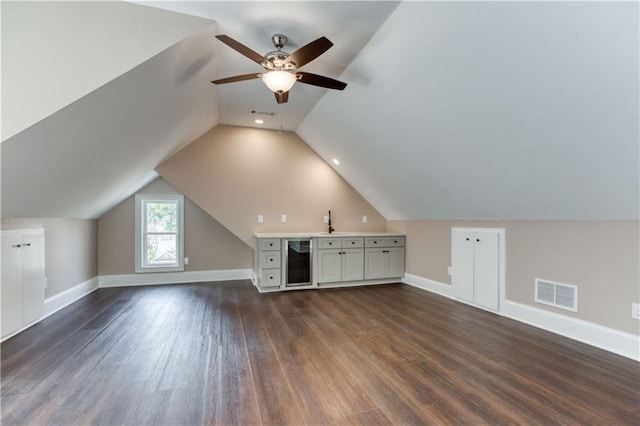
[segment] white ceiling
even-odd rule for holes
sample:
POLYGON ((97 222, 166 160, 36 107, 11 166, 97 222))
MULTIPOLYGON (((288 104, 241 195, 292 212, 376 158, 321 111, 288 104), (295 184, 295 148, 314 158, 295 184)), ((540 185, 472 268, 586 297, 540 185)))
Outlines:
MULTIPOLYGON (((149 43, 153 57, 138 56, 138 66, 112 72, 111 80, 77 92, 75 102, 60 104, 61 109, 2 142, 2 215, 17 217, 96 217, 155 177, 154 168, 161 160, 217 124, 252 125, 249 109, 279 112, 265 127, 293 129, 327 161, 337 156, 342 163, 335 169, 388 219, 429 218, 546 219, 638 219, 639 215, 638 2, 404 2, 157 2, 152 5, 212 20, 185 21, 186 16, 168 12, 158 22, 171 29, 175 18, 177 30, 160 44, 149 43), (349 84, 343 93, 299 84, 292 89, 289 104, 279 105, 259 80, 216 87, 208 82, 216 78, 261 71, 259 66, 212 37, 223 32, 261 53, 271 50, 269 38, 273 32, 283 32, 292 39, 291 51, 323 35, 334 41, 334 47, 302 69, 342 80, 349 84), (171 39, 192 25, 186 40, 171 39)), ((92 73, 86 50, 65 48, 73 58, 30 52, 28 65, 45 77, 50 67, 82 75, 92 73)), ((158 9, 130 4, 132 28, 145 22, 144 14, 157 15, 158 9)), ((97 47, 111 61, 119 62, 122 42, 97 47)), ((127 34, 134 41, 155 40, 153 31, 127 34)), ((83 40, 92 31, 80 28, 66 43, 83 40)), ((64 95, 75 79, 65 79, 57 90, 64 95)), ((123 32, 122 25, 101 26, 101 31, 123 32)), ((3 109, 12 108, 3 94, 3 109)), ((106 8, 117 3, 100 2, 106 8)))
MULTIPOLYGON (((301 70, 335 78, 339 77, 354 58, 393 11, 399 3, 386 1, 317 1, 283 2, 261 1, 254 2, 236 1, 196 1, 192 2, 176 1, 138 1, 137 3, 215 20, 218 26, 218 34, 226 34, 262 55, 275 49, 271 41, 272 34, 281 33, 289 38, 285 51, 290 53, 324 35, 335 45, 315 60, 304 66, 301 70)), ((277 105, 274 96, 259 79, 217 86, 220 115, 220 123, 241 126, 255 126, 253 117, 248 113, 251 109, 267 112, 275 112, 277 116, 265 118, 264 128, 289 130, 294 131, 310 110, 328 90, 304 84, 297 84, 291 89, 288 103, 277 105)), ((218 59, 218 73, 211 76, 210 80, 237 75, 263 71, 263 68, 216 39, 212 39, 212 47, 218 59)), ((362 77, 356 73, 343 76, 348 84, 362 77)))
POLYGON ((388 219, 437 218, 510 219, 639 219, 639 47, 638 2, 408 2, 401 4, 346 71, 363 72, 367 81, 352 84, 344 94, 324 96, 296 131, 324 159, 339 158, 342 163, 336 169, 388 219))

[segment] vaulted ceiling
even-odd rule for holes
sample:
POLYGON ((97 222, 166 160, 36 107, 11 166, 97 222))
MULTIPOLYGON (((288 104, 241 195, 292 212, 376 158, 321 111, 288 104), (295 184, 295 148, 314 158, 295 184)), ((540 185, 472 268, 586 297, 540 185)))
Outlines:
POLYGON ((336 170, 388 219, 420 218, 597 219, 637 219, 639 215, 639 33, 638 2, 267 2, 164 2, 136 4, 120 2, 2 2, 2 215, 16 217, 97 217, 155 177, 154 168, 164 159, 217 124, 252 125, 249 109, 277 112, 265 127, 296 131, 324 160, 341 159, 336 170), (278 31, 291 38, 289 52, 323 35, 336 45, 303 69, 348 82, 344 93, 295 84, 288 104, 278 105, 259 79, 216 87, 208 82, 216 78, 261 71, 258 66, 212 37, 225 33, 261 53, 272 50, 269 38, 278 31))

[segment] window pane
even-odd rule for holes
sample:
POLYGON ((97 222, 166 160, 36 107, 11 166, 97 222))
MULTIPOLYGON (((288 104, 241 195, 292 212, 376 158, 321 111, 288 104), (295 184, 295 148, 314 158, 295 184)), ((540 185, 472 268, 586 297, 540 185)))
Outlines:
POLYGON ((176 235, 147 235, 146 241, 145 260, 145 264, 148 266, 165 266, 176 265, 178 264, 176 256, 177 250, 177 242, 176 235))
POLYGON ((177 210, 178 204, 173 202, 146 202, 147 212, 146 218, 147 224, 147 232, 176 232, 177 228, 176 224, 177 222, 177 210))

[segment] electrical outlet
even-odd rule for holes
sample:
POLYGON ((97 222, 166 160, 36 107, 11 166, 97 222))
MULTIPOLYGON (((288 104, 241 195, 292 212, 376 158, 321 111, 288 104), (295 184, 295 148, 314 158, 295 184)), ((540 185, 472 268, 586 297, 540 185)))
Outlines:
POLYGON ((325 215, 323 218, 323 222, 324 224, 328 224, 329 220, 329 216, 325 215))
POLYGON ((281 223, 286 223, 287 221, 287 215, 281 215, 281 223))
POLYGON ((632 318, 639 319, 640 319, 640 304, 638 303, 632 303, 632 318))
POLYGON ((257 223, 261 224, 264 223, 264 219, 263 215, 258 215, 257 218, 257 223))
POLYGON ((452 274, 452 267, 450 266, 448 266, 447 273, 450 277, 452 274))
POLYGON ((189 264, 189 257, 185 257, 184 260, 184 264, 187 265, 189 264))
POLYGON ((362 223, 364 224, 368 223, 368 217, 365 215, 363 215, 362 218, 362 223))

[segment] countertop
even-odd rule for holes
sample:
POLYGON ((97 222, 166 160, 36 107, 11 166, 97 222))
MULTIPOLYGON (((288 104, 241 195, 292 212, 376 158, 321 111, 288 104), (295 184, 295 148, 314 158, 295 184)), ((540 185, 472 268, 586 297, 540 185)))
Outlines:
POLYGON ((374 237, 383 236, 381 237, 390 236, 405 236, 401 233, 373 232, 334 232, 330 234, 327 232, 316 232, 294 233, 283 233, 254 233, 255 238, 302 238, 325 237, 330 237, 334 238, 343 237, 374 237))

